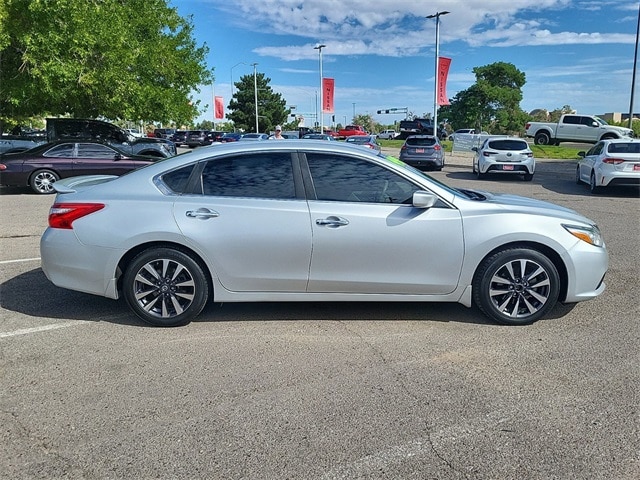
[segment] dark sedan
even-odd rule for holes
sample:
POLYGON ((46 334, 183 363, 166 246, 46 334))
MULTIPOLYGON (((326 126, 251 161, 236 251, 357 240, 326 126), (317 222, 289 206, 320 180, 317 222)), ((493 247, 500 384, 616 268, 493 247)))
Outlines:
POLYGON ((186 132, 186 137, 185 142, 189 148, 194 148, 200 146, 204 146, 209 145, 214 141, 208 136, 208 132, 201 130, 191 130, 186 132))
POLYGON ((137 168, 153 163, 158 158, 135 155, 128 155, 110 146, 94 141, 60 141, 42 145, 24 152, 0 155, 0 185, 15 186, 30 186, 35 192, 40 194, 53 193, 52 183, 62 178, 84 175, 121 175, 137 168))

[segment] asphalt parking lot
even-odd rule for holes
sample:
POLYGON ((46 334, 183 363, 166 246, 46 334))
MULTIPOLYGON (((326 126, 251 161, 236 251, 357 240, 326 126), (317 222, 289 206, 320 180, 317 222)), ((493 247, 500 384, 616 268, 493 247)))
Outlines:
MULTIPOLYGON (((637 292, 640 278, 640 198, 637 189, 623 189, 593 196, 584 185, 575 185, 572 162, 541 159, 532 183, 509 177, 475 179, 467 155, 447 156, 444 171, 431 174, 451 185, 520 194, 571 207, 598 222, 611 255, 606 292, 596 300, 554 310, 552 316, 528 327, 503 327, 488 322, 478 311, 455 304, 301 304, 279 303, 210 305, 197 320, 184 328, 158 329, 144 326, 123 303, 52 287, 39 268, 39 238, 45 227, 53 196, 39 196, 22 189, 0 189, 0 443, 0 478, 343 479, 632 479, 640 478, 640 311, 637 292)), ((425 251, 438 253, 426 238, 425 251)))

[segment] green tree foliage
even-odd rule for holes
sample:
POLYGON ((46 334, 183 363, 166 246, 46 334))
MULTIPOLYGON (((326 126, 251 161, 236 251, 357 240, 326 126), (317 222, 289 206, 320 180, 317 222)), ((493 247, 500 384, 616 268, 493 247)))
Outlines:
POLYGON ((372 132, 377 131, 378 127, 378 122, 375 121, 370 114, 357 114, 353 119, 353 124, 363 126, 367 132, 372 132))
POLYGON ((23 118, 40 115, 70 115, 76 117, 105 117, 110 119, 151 120, 167 123, 189 123, 198 113, 199 105, 190 101, 190 92, 213 81, 213 73, 205 67, 205 59, 208 49, 205 45, 199 47, 194 43, 192 19, 179 17, 176 8, 170 8, 167 0, 0 0, 0 117, 23 118))
POLYGON ((473 68, 473 72, 476 76, 476 83, 467 89, 459 92, 451 102, 451 105, 441 107, 439 117, 447 120, 455 129, 462 128, 474 128, 488 131, 492 133, 507 134, 521 132, 529 116, 519 106, 522 96, 522 88, 526 82, 525 74, 517 69, 513 64, 502 62, 497 62, 486 66, 473 68))
POLYGON ((256 73, 255 80, 253 74, 242 76, 238 82, 234 82, 236 90, 228 106, 231 112, 226 117, 234 122, 236 128, 247 132, 254 132, 256 123, 255 119, 256 111, 255 93, 257 85, 258 113, 258 126, 259 132, 271 132, 277 124, 282 125, 287 121, 290 110, 286 108, 286 101, 279 93, 275 93, 269 85, 272 80, 261 73, 256 73))
POLYGON ((569 105, 564 105, 563 107, 552 110, 554 111, 549 112, 549 122, 559 122, 560 119, 562 115, 566 114, 575 113, 575 110, 570 107, 569 105))

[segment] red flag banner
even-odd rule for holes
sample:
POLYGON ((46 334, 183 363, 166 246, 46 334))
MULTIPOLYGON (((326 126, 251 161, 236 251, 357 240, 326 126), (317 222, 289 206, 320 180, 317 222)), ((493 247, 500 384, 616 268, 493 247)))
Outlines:
POLYGON ((438 89, 437 102, 439 106, 446 105, 450 105, 447 95, 446 90, 446 86, 451 60, 450 58, 442 57, 438 57, 438 89))
POLYGON ((223 119, 224 117, 224 104, 223 97, 219 96, 215 96, 215 117, 213 118, 219 119, 223 119))
POLYGON ((322 113, 334 113, 334 78, 322 78, 322 113))

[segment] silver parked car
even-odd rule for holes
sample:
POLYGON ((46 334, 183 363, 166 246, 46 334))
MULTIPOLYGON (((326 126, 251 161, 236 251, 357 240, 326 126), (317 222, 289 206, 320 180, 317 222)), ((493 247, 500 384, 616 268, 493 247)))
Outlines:
POLYGON ((184 325, 198 315, 208 302, 291 301, 391 301, 458 302, 469 307, 474 304, 494 321, 514 325, 531 323, 546 315, 557 302, 573 303, 594 298, 605 290, 603 279, 608 267, 608 254, 598 228, 592 221, 567 208, 524 197, 452 188, 389 156, 336 142, 304 140, 293 142, 235 142, 185 153, 119 177, 78 177, 55 182, 58 193, 49 215, 49 226, 41 238, 42 269, 56 286, 116 299, 123 296, 134 313, 147 323, 162 326, 184 325))
POLYGON ((472 150, 476 152, 473 162, 473 172, 478 178, 482 178, 486 174, 515 174, 522 175, 525 181, 532 181, 535 170, 535 158, 527 142, 523 139, 512 137, 491 137, 484 140, 480 147, 473 147, 472 150))
POLYGON ((578 162, 576 170, 576 184, 584 182, 588 184, 592 193, 598 193, 606 187, 625 186, 640 186, 640 140, 618 139, 610 139, 597 142, 589 151, 577 153, 583 158, 578 162))

